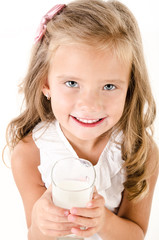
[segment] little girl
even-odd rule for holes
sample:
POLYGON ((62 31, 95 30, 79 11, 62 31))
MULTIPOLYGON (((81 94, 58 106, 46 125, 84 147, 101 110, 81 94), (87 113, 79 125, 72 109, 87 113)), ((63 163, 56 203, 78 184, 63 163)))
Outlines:
POLYGON ((66 5, 58 5, 54 7, 43 17, 36 36, 29 68, 23 83, 23 87, 25 99, 25 110, 15 119, 10 123, 7 131, 9 144, 13 150, 11 159, 13 175, 23 201, 28 228, 28 240, 47 240, 71 234, 75 234, 81 238, 116 240, 142 240, 146 234, 154 189, 158 173, 158 150, 153 140, 151 128, 155 117, 155 106, 150 87, 144 59, 140 34, 137 23, 132 14, 124 5, 117 1, 87 0, 78 0, 66 5), (51 195, 51 182, 50 173, 54 163, 64 157, 73 157, 88 159, 94 166, 96 173, 96 181, 94 195, 85 208, 79 208, 63 209, 54 205, 51 195))

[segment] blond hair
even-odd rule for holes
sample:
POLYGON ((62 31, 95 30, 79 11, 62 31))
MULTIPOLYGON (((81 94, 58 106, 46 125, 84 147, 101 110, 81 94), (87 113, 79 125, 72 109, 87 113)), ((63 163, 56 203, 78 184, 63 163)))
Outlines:
POLYGON ((147 159, 149 151, 151 131, 150 132, 155 116, 156 110, 154 100, 152 95, 147 72, 145 64, 141 38, 137 23, 134 17, 127 7, 117 1, 109 1, 105 2, 101 0, 77 0, 67 5, 60 14, 55 17, 47 24, 47 30, 44 37, 37 43, 33 47, 30 65, 26 76, 23 82, 23 88, 25 99, 25 111, 10 123, 7 130, 8 140, 8 144, 13 148, 22 139, 32 131, 36 124, 42 121, 51 121, 55 118, 51 108, 50 102, 45 97, 42 92, 42 87, 47 77, 49 68, 50 58, 60 44, 69 44, 77 42, 87 44, 102 49, 111 48, 123 62, 131 61, 131 75, 124 110, 121 118, 118 123, 113 129, 123 130, 124 138, 122 145, 122 156, 125 161, 126 179, 124 186, 128 193, 129 200, 142 198, 146 193, 148 189, 148 182, 147 159))

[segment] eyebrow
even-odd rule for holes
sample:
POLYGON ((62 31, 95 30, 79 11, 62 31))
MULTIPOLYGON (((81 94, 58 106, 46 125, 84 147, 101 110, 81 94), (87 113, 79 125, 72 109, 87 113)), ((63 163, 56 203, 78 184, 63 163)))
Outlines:
MULTIPOLYGON (((84 81, 84 80, 78 77, 71 75, 66 75, 65 74, 57 76, 58 79, 67 79, 77 81, 84 81)), ((106 83, 106 82, 109 83, 124 84, 125 82, 125 80, 119 79, 101 79, 101 82, 106 83)), ((100 79, 99 80, 100 82, 100 79)))
POLYGON ((56 77, 59 79, 66 79, 77 80, 81 80, 83 79, 70 75, 60 75, 56 77))

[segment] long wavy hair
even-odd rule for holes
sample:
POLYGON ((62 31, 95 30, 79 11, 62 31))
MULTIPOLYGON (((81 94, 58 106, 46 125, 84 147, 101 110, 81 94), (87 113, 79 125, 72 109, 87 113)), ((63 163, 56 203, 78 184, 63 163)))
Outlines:
POLYGON ((47 25, 47 29, 45 34, 42 39, 33 46, 32 53, 28 70, 22 84, 22 89, 24 94, 25 106, 25 110, 16 118, 9 123, 7 130, 7 142, 12 150, 19 141, 32 132, 33 128, 41 121, 51 121, 55 118, 50 103, 42 93, 42 87, 47 78, 50 60, 55 51, 61 44, 82 43, 87 44, 101 49, 111 48, 120 60, 131 63, 131 73, 124 110, 121 118, 117 124, 113 129, 122 130, 124 134, 124 138, 122 144, 122 156, 125 161, 124 165, 126 174, 126 180, 124 184, 129 200, 135 200, 143 198, 148 190, 148 182, 147 180, 149 176, 147 159, 149 151, 150 142, 152 137, 152 125, 155 117, 156 111, 154 100, 152 95, 142 47, 142 42, 138 25, 133 15, 126 6, 117 1, 87 0, 77 0, 67 5, 60 14, 55 16, 47 25))

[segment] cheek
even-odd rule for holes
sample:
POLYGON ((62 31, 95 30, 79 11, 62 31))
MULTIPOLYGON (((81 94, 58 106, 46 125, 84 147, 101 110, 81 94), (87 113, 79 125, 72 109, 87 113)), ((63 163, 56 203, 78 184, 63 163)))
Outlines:
POLYGON ((111 99, 110 104, 110 108, 109 108, 110 110, 113 115, 118 115, 116 116, 122 115, 124 109, 125 103, 125 96, 119 96, 113 99, 111 99))
POLYGON ((70 94, 66 94, 61 91, 57 91, 55 90, 56 91, 52 92, 51 103, 53 111, 55 110, 59 112, 64 112, 66 111, 72 107, 74 103, 74 99, 73 98, 70 94))

